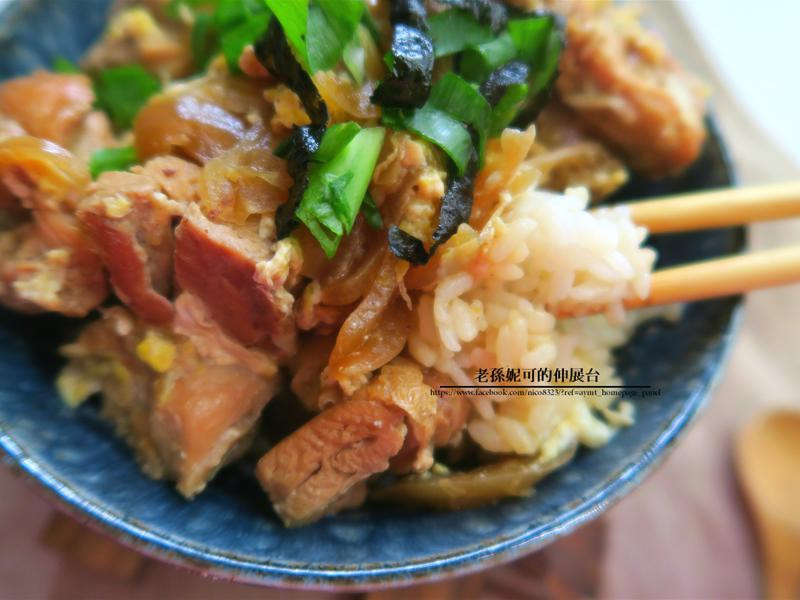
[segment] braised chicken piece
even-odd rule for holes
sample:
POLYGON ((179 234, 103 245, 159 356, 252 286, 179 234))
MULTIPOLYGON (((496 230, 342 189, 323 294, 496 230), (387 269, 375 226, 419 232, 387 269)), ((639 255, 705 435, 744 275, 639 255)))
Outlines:
POLYGON ((560 61, 560 72, 556 85, 560 97, 565 104, 572 109, 589 132, 598 136, 620 154, 633 169, 652 178, 675 174, 684 169, 698 157, 706 137, 703 120, 706 95, 705 88, 682 69, 657 37, 642 27, 635 9, 629 6, 597 5, 566 2, 555 8, 566 12, 566 46, 560 61))
POLYGON ((437 421, 437 398, 431 393, 431 389, 423 380, 423 374, 418 364, 404 358, 398 358, 381 368, 378 376, 357 392, 354 397, 383 402, 389 406, 395 407, 404 414, 407 433, 403 448, 391 461, 392 469, 399 472, 428 470, 433 465, 432 443, 437 421))
POLYGON ((269 496, 274 508, 286 525, 294 526, 309 522, 321 517, 354 486, 372 475, 387 470, 390 459, 402 449, 406 433, 403 412, 382 402, 365 399, 349 399, 329 408, 277 444, 259 461, 256 471, 257 477, 269 496))
POLYGON ((578 124, 576 115, 560 103, 554 100, 543 109, 536 121, 536 135, 530 152, 532 157, 530 163, 542 174, 540 184, 542 188, 559 191, 572 187, 583 187, 589 190, 594 201, 608 197, 624 185, 628 180, 628 172, 623 162, 604 146, 590 137, 578 124))
POLYGON ((82 158, 88 158, 92 151, 114 143, 109 120, 103 113, 93 111, 92 106, 95 98, 89 78, 81 74, 60 74, 43 71, 37 71, 30 75, 10 80, 0 84, 0 115, 15 122, 28 134, 34 137, 45 139, 74 152, 82 158))
POLYGON ((267 380, 243 366, 235 364, 210 364, 198 359, 190 347, 180 346, 175 360, 159 379, 154 391, 156 395, 150 418, 151 433, 167 470, 167 476, 177 481, 177 489, 185 496, 190 498, 200 492, 220 467, 240 456, 247 447, 247 438, 266 403, 275 394, 277 382, 267 380))
POLYGON ((256 349, 246 348, 224 332, 220 326, 213 318, 206 304, 191 294, 182 292, 174 302, 175 314, 173 325, 174 332, 189 339, 200 356, 217 364, 232 364, 245 366, 251 371, 267 378, 275 377, 278 369, 276 362, 270 355, 256 349))
POLYGON ((83 316, 100 304, 108 292, 102 265, 74 215, 76 205, 89 183, 89 175, 84 164, 66 150, 50 142, 30 137, 17 137, 0 142, 0 207, 23 223, 0 234, 0 244, 3 250, 0 260, 0 302, 16 310, 33 313, 47 311, 59 312, 69 316, 83 316))
POLYGON ((103 319, 90 324, 75 343, 65 346, 62 353, 71 361, 59 377, 59 390, 69 403, 75 405, 97 391, 103 391, 103 411, 119 432, 135 450, 146 472, 154 477, 174 479, 181 494, 191 497, 201 491, 220 467, 237 457, 262 410, 276 390, 276 368, 265 355, 259 372, 252 371, 247 364, 238 364, 238 356, 248 351, 241 348, 229 353, 218 347, 213 357, 201 351, 190 340, 167 329, 150 327, 120 306, 105 311, 103 319))
POLYGON ((296 243, 289 239, 282 240, 272 249, 258 235, 257 227, 251 225, 235 228, 213 222, 206 218, 196 206, 190 206, 175 233, 175 278, 180 287, 201 299, 209 308, 215 320, 238 341, 246 346, 258 346, 270 348, 282 355, 287 356, 294 352, 296 335, 292 310, 294 298, 287 288, 292 285, 299 267, 299 255, 296 243))
POLYGON ((166 324, 171 320, 173 312, 169 298, 172 286, 173 256, 173 218, 180 214, 184 205, 197 200, 197 183, 199 167, 177 158, 167 157, 153 160, 131 172, 106 172, 89 189, 89 195, 80 202, 77 215, 86 232, 90 235, 110 275, 117 296, 138 315, 153 323, 166 324))

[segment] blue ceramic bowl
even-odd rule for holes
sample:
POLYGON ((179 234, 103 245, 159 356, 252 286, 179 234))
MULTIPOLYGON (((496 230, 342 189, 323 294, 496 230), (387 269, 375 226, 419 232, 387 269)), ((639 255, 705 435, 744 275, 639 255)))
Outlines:
MULTIPOLYGON (((531 498, 509 500, 481 509, 446 513, 368 506, 297 529, 285 529, 276 519, 253 477, 243 468, 229 467, 193 502, 184 501, 166 484, 142 476, 132 456, 90 405, 73 412, 61 405, 52 385, 59 362, 54 348, 74 332, 76 325, 52 316, 31 318, 0 312, 0 446, 7 454, 7 461, 40 485, 59 505, 147 554, 225 578, 275 585, 340 589, 398 584, 441 577, 496 564, 541 547, 597 516, 639 483, 664 457, 700 409, 718 376, 737 327, 738 298, 689 305, 683 319, 676 324, 652 323, 641 327, 630 344, 619 352, 619 368, 626 382, 651 385, 662 390, 660 398, 638 401, 636 425, 621 431, 609 446, 580 453, 570 465, 545 480, 531 498)), ((14 0, 0 14, 0 78, 26 73, 60 55, 75 59, 99 35, 106 19, 108 0, 14 0)), ((634 197, 731 185, 733 176, 720 139, 712 125, 710 143, 698 164, 680 178, 656 184, 632 183, 623 195, 634 197)), ((664 265, 727 254, 743 248, 743 231, 738 229, 654 239, 664 265)))

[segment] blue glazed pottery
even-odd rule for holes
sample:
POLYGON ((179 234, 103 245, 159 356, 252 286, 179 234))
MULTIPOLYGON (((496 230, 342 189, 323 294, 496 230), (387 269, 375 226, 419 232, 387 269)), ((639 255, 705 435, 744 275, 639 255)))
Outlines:
MULTIPOLYGON (((167 483, 152 481, 140 473, 132 454, 99 417, 96 406, 86 405, 74 412, 61 405, 52 384, 60 362, 55 347, 75 334, 78 325, 54 316, 26 317, 0 311, 0 443, 8 463, 30 478, 61 507, 147 554, 224 578, 274 585, 340 589, 399 584, 447 576, 499 563, 541 547, 600 514, 639 483, 668 452, 703 405, 719 375, 736 329, 739 299, 729 299, 690 305, 679 323, 646 323, 618 356, 620 372, 628 384, 646 384, 662 390, 660 397, 636 400, 636 425, 620 431, 611 444, 597 450, 580 452, 570 465, 543 481, 532 496, 474 510, 445 513, 375 506, 349 511, 302 528, 286 529, 278 521, 255 480, 245 468, 229 467, 193 502, 184 501, 167 483)), ((0 80, 48 65, 59 55, 76 60, 103 29, 109 4, 108 0, 18 0, 0 9, 0 80)), ((636 197, 731 185, 733 175, 720 139, 711 122, 712 137, 702 158, 685 176, 656 184, 633 181, 621 197, 636 197)), ((743 248, 742 229, 655 237, 662 265, 729 254, 743 248)))

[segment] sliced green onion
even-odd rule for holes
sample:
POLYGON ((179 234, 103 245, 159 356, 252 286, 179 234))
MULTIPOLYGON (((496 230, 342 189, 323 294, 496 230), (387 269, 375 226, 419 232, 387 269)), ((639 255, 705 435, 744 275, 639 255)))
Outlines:
POLYGON ((552 26, 553 18, 548 15, 528 18, 511 20, 508 24, 508 32, 517 50, 517 57, 530 65, 539 64, 547 43, 547 39, 552 26))
POLYGON ((220 47, 230 69, 235 72, 239 71, 238 62, 245 48, 263 35, 267 30, 271 17, 270 12, 247 15, 244 20, 237 25, 223 30, 220 35, 220 47))
POLYGON ((520 109, 524 104, 528 96, 529 90, 528 84, 515 84, 509 86, 497 104, 492 111, 488 131, 489 137, 494 137, 498 135, 513 121, 520 109))
POLYGON ((513 59, 517 54, 517 48, 508 32, 504 32, 497 39, 468 48, 463 53, 460 64, 460 73, 473 82, 482 82, 492 71, 513 59))
POLYGON ((384 109, 384 122, 395 129, 405 129, 413 132, 442 149, 452 160, 459 173, 464 173, 472 148, 472 139, 465 125, 446 112, 427 104, 409 113, 394 109, 384 109))
POLYGON ((334 256, 344 233, 349 233, 362 204, 378 158, 386 130, 379 127, 361 129, 340 151, 333 159, 327 162, 314 164, 309 169, 308 184, 296 213, 297 218, 305 224, 320 244, 329 259, 334 256))
POLYGON ((368 191, 362 203, 361 211, 364 216, 367 223, 374 229, 381 229, 383 226, 383 220, 378 208, 376 205, 374 200, 368 191))
POLYGON ((348 71, 358 85, 362 85, 366 79, 366 50, 367 46, 375 48, 375 44, 368 30, 363 24, 363 19, 361 24, 359 25, 352 39, 345 48, 342 55, 342 59, 348 71))
POLYGON ((435 55, 437 58, 457 53, 468 47, 483 44, 491 41, 494 37, 490 29, 478 23, 471 14, 463 10, 451 9, 431 16, 428 20, 431 38, 434 44, 435 55))
POLYGON ((309 7, 308 20, 308 29, 306 40, 310 68, 312 73, 322 70, 328 70, 334 67, 342 56, 345 48, 353 39, 364 12, 365 6, 362 0, 317 0, 309 7))
POLYGON ((304 67, 308 68, 308 55, 306 43, 306 36, 309 12, 309 0, 265 0, 266 4, 280 23, 285 35, 295 52, 298 60, 304 67))
POLYGON ((489 125, 492 109, 488 102, 475 87, 454 73, 446 73, 432 88, 428 103, 432 106, 447 113, 454 118, 472 127, 478 135, 479 143, 479 155, 482 161, 484 147, 489 125))
POLYGON ((124 171, 138 163, 138 159, 136 149, 130 146, 115 148, 106 148, 98 150, 92 153, 89 162, 90 173, 93 178, 97 178, 101 173, 109 171, 124 171))
POLYGON ((211 15, 202 13, 195 16, 190 38, 190 43, 194 65, 197 69, 201 71, 205 70, 212 57, 216 54, 218 50, 217 43, 214 36, 213 19, 211 15))
POLYGON ((62 56, 58 56, 53 60, 52 69, 55 73, 66 74, 77 74, 82 73, 80 69, 73 61, 62 56))
POLYGON ((129 129, 139 111, 148 100, 152 96, 161 90, 161 85, 158 79, 139 65, 131 65, 105 69, 99 72, 94 81, 94 88, 97 106, 107 112, 116 128, 120 130, 129 129))
POLYGON ((362 16, 362 23, 366 28, 373 40, 376 44, 380 45, 381 41, 381 33, 372 15, 369 10, 365 10, 362 16))
POLYGON ((326 130, 319 148, 312 158, 314 162, 324 163, 330 161, 343 150, 362 129, 356 122, 346 122, 333 125, 326 130))

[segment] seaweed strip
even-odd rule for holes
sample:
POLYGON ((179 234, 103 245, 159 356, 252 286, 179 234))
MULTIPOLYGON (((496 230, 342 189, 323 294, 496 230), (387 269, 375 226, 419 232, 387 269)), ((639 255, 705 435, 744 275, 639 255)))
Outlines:
POLYGON ((433 243, 429 252, 425 249, 422 241, 393 224, 389 229, 389 246, 392 254, 413 264, 425 264, 440 246, 455 234, 461 224, 468 222, 471 214, 473 199, 474 183, 478 168, 478 159, 477 154, 473 149, 468 166, 464 174, 460 176, 452 177, 447 190, 442 200, 437 227, 432 236, 433 243))
POLYGON ((429 35, 424 4, 419 0, 394 0, 391 5, 391 20, 393 25, 392 40, 390 55, 390 74, 378 86, 372 96, 372 102, 384 106, 404 108, 418 108, 424 105, 430 92, 435 55, 433 43, 429 35))
POLYGON ((282 28, 277 19, 272 19, 268 30, 255 46, 256 57, 274 76, 285 81, 289 87, 298 95, 312 123, 308 126, 294 126, 290 136, 279 148, 279 154, 286 159, 288 171, 293 180, 289 193, 289 199, 276 210, 275 219, 277 235, 282 238, 288 235, 300 223, 295 214, 309 182, 308 167, 314 153, 318 150, 325 132, 328 116, 327 107, 311 78, 295 57, 282 28))
POLYGON ((390 12, 390 21, 393 25, 402 24, 409 25, 426 33, 428 32, 427 13, 423 0, 396 0, 391 3, 390 12))
POLYGON ((422 241, 393 224, 389 227, 388 234, 388 244, 391 252, 396 256, 413 264, 426 264, 430 256, 425 249, 422 241))
POLYGON ((328 110, 312 79, 295 57, 283 30, 278 20, 273 18, 266 34, 255 44, 255 53, 260 62, 276 77, 286 82, 289 88, 298 95, 313 125, 325 125, 328 120, 328 110))
POLYGON ((286 236, 299 224, 299 220, 295 217, 295 212, 301 201, 309 182, 308 166, 321 143, 325 130, 324 125, 312 125, 300 127, 295 126, 284 148, 285 157, 289 174, 293 179, 293 183, 289 191, 289 199, 276 209, 275 221, 278 238, 282 238, 286 236))
POLYGON ((487 79, 480 87, 480 92, 487 100, 491 106, 496 106, 500 101, 509 87, 513 85, 526 84, 529 76, 529 66, 522 61, 514 60, 500 67, 491 73, 487 79))

